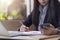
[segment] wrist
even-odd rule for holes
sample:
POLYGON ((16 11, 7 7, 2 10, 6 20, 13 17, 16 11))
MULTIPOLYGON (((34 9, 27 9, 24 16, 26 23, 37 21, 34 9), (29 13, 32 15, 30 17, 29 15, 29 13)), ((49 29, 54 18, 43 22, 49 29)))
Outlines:
POLYGON ((59 29, 56 29, 57 33, 56 31, 56 34, 60 34, 60 33, 59 29))

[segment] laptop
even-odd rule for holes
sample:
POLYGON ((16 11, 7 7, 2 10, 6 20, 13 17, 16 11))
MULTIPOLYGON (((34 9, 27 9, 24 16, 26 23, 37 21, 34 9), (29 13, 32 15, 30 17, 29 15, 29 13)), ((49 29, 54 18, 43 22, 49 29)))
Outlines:
POLYGON ((25 35, 23 36, 30 35, 40 35, 42 33, 39 31, 33 31, 25 32, 13 31, 8 31, 3 25, 1 21, 0 22, 0 36, 21 36, 25 35))
POLYGON ((4 26, 0 20, 0 36, 15 36, 21 34, 17 31, 7 31, 7 30, 4 26))

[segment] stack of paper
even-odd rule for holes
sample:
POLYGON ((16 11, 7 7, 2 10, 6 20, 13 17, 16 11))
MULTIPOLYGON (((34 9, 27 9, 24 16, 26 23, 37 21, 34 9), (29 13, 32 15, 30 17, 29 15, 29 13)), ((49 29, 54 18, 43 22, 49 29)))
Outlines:
POLYGON ((35 35, 40 35, 42 33, 39 31, 34 31, 24 32, 12 31, 8 31, 10 36, 18 36, 23 35, 24 36, 35 35))

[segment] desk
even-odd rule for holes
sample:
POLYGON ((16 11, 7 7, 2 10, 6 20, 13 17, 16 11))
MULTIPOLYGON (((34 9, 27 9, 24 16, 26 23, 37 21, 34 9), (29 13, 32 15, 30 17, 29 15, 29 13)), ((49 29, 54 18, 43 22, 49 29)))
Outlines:
POLYGON ((56 40, 60 39, 60 37, 55 37, 57 38, 46 39, 47 40, 56 40))
POLYGON ((15 40, 13 39, 20 40, 56 40, 60 38, 60 36, 58 35, 49 36, 43 35, 37 35, 35 36, 23 36, 11 37, 0 36, 0 39, 8 39, 15 40))

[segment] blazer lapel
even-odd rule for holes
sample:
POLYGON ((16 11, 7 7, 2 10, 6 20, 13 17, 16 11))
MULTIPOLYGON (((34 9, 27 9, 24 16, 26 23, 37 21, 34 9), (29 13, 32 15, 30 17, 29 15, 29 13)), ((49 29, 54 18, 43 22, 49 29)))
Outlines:
POLYGON ((38 11, 36 15, 36 20, 37 26, 39 24, 39 20, 40 12, 38 11))
POLYGON ((51 19, 51 12, 49 8, 48 7, 47 13, 44 20, 44 23, 50 23, 51 19))

